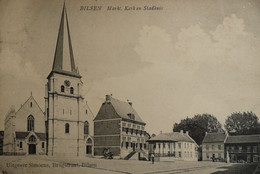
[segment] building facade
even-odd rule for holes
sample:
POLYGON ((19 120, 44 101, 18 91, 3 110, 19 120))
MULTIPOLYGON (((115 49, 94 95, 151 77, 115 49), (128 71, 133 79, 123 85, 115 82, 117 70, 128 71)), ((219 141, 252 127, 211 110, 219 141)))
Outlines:
POLYGON ((198 146, 194 140, 189 136, 188 131, 184 134, 182 130, 181 132, 163 133, 160 134, 148 140, 149 144, 149 153, 153 153, 158 157, 162 158, 167 157, 171 157, 173 161, 174 160, 178 159, 179 160, 192 161, 196 161, 198 160, 198 156, 197 149, 198 151, 198 146))
POLYGON ((14 108, 11 108, 5 119, 5 125, 3 145, 3 153, 8 155, 25 155, 30 154, 69 157, 76 156, 93 156, 94 149, 93 130, 94 132, 93 121, 94 117, 83 96, 83 83, 78 69, 75 64, 67 14, 65 4, 64 4, 62 12, 52 69, 47 78, 48 82, 45 86, 45 112, 42 111, 32 96, 24 103, 20 109, 16 112, 14 108))
POLYGON ((83 96, 83 83, 81 79, 82 78, 75 64, 69 27, 69 24, 66 9, 64 4, 62 13, 56 47, 52 69, 50 73, 47 77, 48 81, 46 85, 45 102, 46 121, 47 133, 47 154, 53 156, 81 156, 92 155, 93 151, 93 130, 92 123, 93 117, 85 106, 85 102, 83 96))
POLYGON ((228 160, 226 161, 235 162, 259 163, 260 151, 260 136, 259 134, 257 135, 250 135, 232 136, 228 136, 226 140, 225 141, 225 158, 228 160))
POLYGON ((115 99, 110 95, 106 95, 106 100, 102 105, 97 115, 94 120, 94 139, 95 145, 94 154, 97 156, 103 156, 103 152, 105 148, 109 148, 112 153, 116 156, 123 158, 127 157, 131 153, 134 155, 135 152, 143 152, 147 151, 146 138, 145 123, 140 117, 133 107, 131 102, 125 102, 115 99))
POLYGON ((206 134, 202 142, 202 160, 205 161, 211 160, 217 158, 220 160, 224 159, 224 142, 227 136, 225 133, 207 133, 206 131, 206 134))
POLYGON ((34 96, 30 96, 28 100, 22 105, 20 109, 16 112, 13 106, 7 114, 5 119, 4 128, 3 153, 6 155, 30 155, 28 154, 45 155, 46 153, 46 138, 45 121, 45 117, 43 112, 33 97, 34 96))

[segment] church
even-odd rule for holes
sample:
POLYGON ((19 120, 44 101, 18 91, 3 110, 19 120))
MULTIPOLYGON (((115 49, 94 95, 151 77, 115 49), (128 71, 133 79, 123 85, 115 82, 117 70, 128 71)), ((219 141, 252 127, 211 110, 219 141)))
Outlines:
POLYGON ((94 117, 89 108, 83 96, 82 88, 84 84, 83 83, 78 69, 75 64, 69 27, 69 23, 65 5, 64 3, 61 18, 52 68, 47 78, 47 82, 45 86, 45 110, 43 111, 36 102, 32 95, 29 98, 17 111, 12 107, 5 117, 4 130, 3 153, 7 155, 29 155, 29 154, 67 157, 76 156, 92 156, 94 151, 93 146, 94 142, 93 137, 93 121, 94 117))

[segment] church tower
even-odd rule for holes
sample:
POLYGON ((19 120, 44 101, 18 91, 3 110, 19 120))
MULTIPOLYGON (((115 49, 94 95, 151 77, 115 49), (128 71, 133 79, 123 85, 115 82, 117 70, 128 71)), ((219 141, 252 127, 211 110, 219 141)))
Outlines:
POLYGON ((81 80, 81 76, 77 68, 76 68, 73 54, 71 38, 69 28, 69 24, 65 4, 64 4, 60 23, 56 47, 52 69, 50 73, 47 77, 48 81, 46 85, 45 101, 47 120, 46 119, 47 143, 47 154, 50 156, 80 156, 85 153, 86 146, 84 137, 86 137, 84 128, 87 119, 84 109, 84 99, 82 96, 82 88, 83 84, 81 80))

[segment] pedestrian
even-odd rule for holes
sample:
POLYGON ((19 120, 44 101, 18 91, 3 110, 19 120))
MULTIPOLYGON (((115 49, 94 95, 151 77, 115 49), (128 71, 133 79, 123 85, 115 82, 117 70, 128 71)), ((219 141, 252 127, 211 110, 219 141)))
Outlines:
POLYGON ((152 153, 151 156, 152 160, 152 164, 154 164, 154 153, 152 153))

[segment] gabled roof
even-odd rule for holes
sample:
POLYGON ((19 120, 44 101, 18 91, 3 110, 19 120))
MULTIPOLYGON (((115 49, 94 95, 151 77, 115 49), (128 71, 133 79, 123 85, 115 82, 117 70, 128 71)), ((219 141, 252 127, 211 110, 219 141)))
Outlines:
POLYGON ((56 47, 53 64, 52 70, 48 77, 55 73, 73 76, 76 77, 81 78, 77 68, 76 69, 74 58, 72 46, 70 33, 68 19, 66 8, 64 2, 60 24, 57 40, 56 47), (67 58, 69 63, 70 69, 64 69, 64 66, 65 58, 67 58))
POLYGON ((129 116, 129 114, 134 114, 135 119, 133 120, 143 123, 145 123, 138 114, 132 106, 133 105, 131 105, 127 102, 121 101, 117 99, 115 99, 111 97, 111 103, 115 110, 118 115, 122 118, 129 120, 131 120, 129 116))
MULTIPOLYGON (((28 136, 30 132, 22 132, 18 131, 20 132, 15 132, 16 136, 16 139, 24 139, 28 136)), ((37 137, 41 140, 46 140, 46 134, 44 133, 35 133, 37 137)))
POLYGON ((195 142, 189 135, 185 133, 176 132, 173 132, 169 133, 162 133, 146 141, 153 142, 151 141, 157 142, 161 141, 162 143, 162 141, 167 142, 191 142, 195 143, 195 142))
POLYGON ((31 99, 34 101, 42 113, 45 113, 43 111, 37 102, 32 95, 31 93, 31 96, 24 102, 25 103, 21 105, 21 106, 15 114, 17 114, 19 111, 20 110, 24 107, 23 106, 27 104, 30 100, 31 99))
POLYGON ((202 142, 203 143, 215 143, 220 142, 224 143, 225 137, 226 139, 226 134, 224 133, 206 133, 206 134, 202 142))
POLYGON ((260 143, 260 134, 255 134, 257 135, 246 135, 232 136, 228 136, 225 142, 226 143, 260 143))

